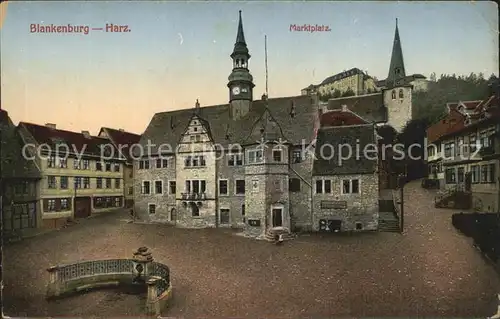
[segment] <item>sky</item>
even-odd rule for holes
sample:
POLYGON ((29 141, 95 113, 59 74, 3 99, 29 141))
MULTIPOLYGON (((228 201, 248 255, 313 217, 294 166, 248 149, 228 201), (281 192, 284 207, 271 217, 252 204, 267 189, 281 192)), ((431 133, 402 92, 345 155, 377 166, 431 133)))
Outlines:
POLYGON ((55 122, 58 128, 76 131, 87 130, 96 135, 103 126, 143 133, 155 113, 193 107, 197 98, 202 106, 227 103, 229 96, 227 81, 232 68, 231 54, 236 37, 239 9, 242 13, 245 37, 251 56, 249 67, 255 82, 254 97, 260 97, 265 91, 265 60, 264 35, 267 35, 269 98, 300 95, 300 90, 310 84, 318 84, 328 76, 356 67, 379 79, 385 79, 388 72, 396 19, 398 23, 407 74, 419 73, 428 76, 433 72, 440 74, 498 73, 498 6, 493 2, 311 2, 258 1, 236 2, 177 2, 145 1, 139 2, 17 1, 8 3, 1 22, 1 104, 16 124, 20 121, 42 124, 55 122), (80 33, 32 33, 30 24, 55 25, 85 25, 91 28, 104 28, 107 24, 128 25, 130 32, 90 31, 87 35, 80 33), (330 32, 290 32, 290 24, 329 25, 330 32))

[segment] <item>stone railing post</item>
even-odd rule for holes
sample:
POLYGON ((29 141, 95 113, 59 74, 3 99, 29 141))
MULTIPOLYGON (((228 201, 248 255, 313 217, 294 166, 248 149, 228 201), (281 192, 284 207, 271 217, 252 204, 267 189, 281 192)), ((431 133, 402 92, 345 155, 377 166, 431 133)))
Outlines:
POLYGON ((148 315, 160 316, 160 305, 157 294, 157 282, 162 279, 161 278, 156 276, 152 276, 146 281, 147 287, 147 293, 146 310, 148 315))
POLYGON ((49 273, 49 284, 48 282, 46 297, 49 298, 55 297, 59 296, 61 292, 59 278, 59 267, 55 266, 53 266, 46 269, 49 273))

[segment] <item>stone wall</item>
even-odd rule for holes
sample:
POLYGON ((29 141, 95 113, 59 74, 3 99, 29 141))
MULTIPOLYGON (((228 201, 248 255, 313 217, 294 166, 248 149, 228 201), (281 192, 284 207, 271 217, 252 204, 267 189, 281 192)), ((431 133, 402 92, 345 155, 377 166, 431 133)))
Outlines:
POLYGON ((320 219, 333 220, 342 220, 342 231, 356 230, 356 223, 362 223, 362 230, 376 230, 378 227, 378 217, 379 213, 378 204, 379 197, 378 180, 378 174, 373 174, 334 176, 317 176, 313 178, 313 186, 317 179, 327 179, 331 180, 332 190, 331 194, 313 194, 313 231, 319 231, 319 225, 320 219), (360 183, 360 194, 341 194, 341 185, 343 179, 359 179, 360 183), (321 209, 321 201, 333 201, 337 204, 346 201, 346 209, 321 209))
POLYGON ((171 222, 171 211, 176 208, 176 194, 170 194, 169 181, 176 181, 176 164, 174 155, 167 157, 168 167, 164 168, 156 168, 156 159, 151 159, 150 169, 138 169, 139 165, 139 161, 135 161, 134 170, 134 174, 135 178, 134 183, 134 206, 136 215, 140 220, 158 222, 171 222), (142 194, 142 181, 151 181, 151 190, 150 194, 142 194), (155 188, 154 181, 158 180, 163 181, 163 194, 155 194, 155 188), (149 214, 148 205, 151 204, 156 204, 156 214, 149 214))

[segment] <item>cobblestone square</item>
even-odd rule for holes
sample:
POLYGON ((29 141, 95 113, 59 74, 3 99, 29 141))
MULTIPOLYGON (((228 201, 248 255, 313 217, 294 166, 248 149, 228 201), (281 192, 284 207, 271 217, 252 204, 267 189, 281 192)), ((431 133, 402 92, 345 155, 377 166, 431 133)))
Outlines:
POLYGON ((426 316, 485 317, 495 314, 500 283, 498 274, 465 237, 458 233, 451 225, 452 210, 433 209, 432 192, 421 189, 417 181, 406 186, 406 230, 404 234, 388 233, 372 233, 335 236, 319 235, 301 236, 280 246, 236 236, 229 230, 212 229, 198 230, 177 229, 171 226, 127 223, 127 213, 119 212, 83 221, 77 225, 4 246, 4 314, 11 316, 83 316, 88 317, 139 316, 143 302, 138 296, 125 295, 113 290, 101 290, 57 301, 45 302, 45 290, 48 279, 46 268, 52 265, 84 260, 111 258, 129 258, 134 250, 141 246, 148 246, 156 260, 170 266, 174 291, 174 297, 164 316, 193 318, 198 317, 249 317, 285 317, 290 318, 340 316, 426 316))

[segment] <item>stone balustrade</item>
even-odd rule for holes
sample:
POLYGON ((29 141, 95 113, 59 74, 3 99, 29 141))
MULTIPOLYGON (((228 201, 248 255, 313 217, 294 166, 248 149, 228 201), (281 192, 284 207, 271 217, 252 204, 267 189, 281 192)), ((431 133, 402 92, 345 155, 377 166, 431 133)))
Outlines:
POLYGON ((91 290, 96 288, 118 286, 131 286, 135 285, 147 289, 146 311, 148 315, 159 316, 166 303, 170 298, 172 294, 172 289, 170 281, 170 270, 166 265, 153 261, 153 257, 146 247, 141 247, 134 254, 132 259, 117 259, 86 261, 70 264, 53 266, 47 269, 49 273, 49 281, 47 289, 47 298, 51 299, 65 296, 71 294, 91 290))

